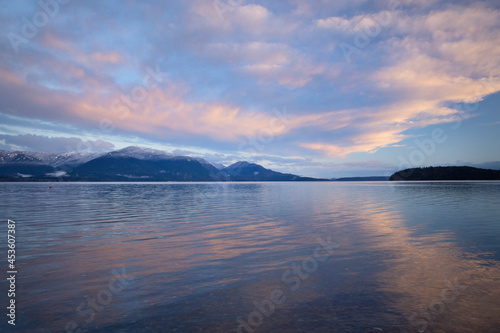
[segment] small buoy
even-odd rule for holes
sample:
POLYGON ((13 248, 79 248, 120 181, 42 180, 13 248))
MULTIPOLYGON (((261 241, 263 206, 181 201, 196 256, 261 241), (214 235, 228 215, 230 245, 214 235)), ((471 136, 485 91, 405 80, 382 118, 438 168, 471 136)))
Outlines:
POLYGON ((51 186, 48 187, 51 189, 51 186))

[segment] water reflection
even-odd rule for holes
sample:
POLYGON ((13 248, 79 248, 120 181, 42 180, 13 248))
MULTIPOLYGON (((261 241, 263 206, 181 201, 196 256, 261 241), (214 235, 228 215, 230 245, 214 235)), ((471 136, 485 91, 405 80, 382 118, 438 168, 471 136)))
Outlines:
POLYGON ((18 260, 22 275, 19 282, 22 320, 18 331, 35 332, 63 331, 70 320, 90 331, 165 332, 234 332, 243 320, 256 332, 378 332, 414 332, 421 328, 431 332, 495 332, 500 326, 499 283, 499 212, 500 183, 295 183, 149 184, 56 184, 49 193, 45 184, 0 184, 3 210, 20 225, 19 246, 23 250, 18 260), (124 269, 133 281, 89 322, 75 310, 79 304, 106 287, 113 277, 112 270, 124 269), (340 246, 324 261, 317 261, 314 269, 287 276, 299 278, 300 286, 283 277, 284 273, 313 256, 319 240, 328 238, 340 246), (273 290, 281 290, 286 299, 259 322, 249 320, 249 315, 272 297, 273 290), (455 279, 466 288, 442 310, 435 302, 455 279), (30 202, 29 210, 23 203, 30 202))

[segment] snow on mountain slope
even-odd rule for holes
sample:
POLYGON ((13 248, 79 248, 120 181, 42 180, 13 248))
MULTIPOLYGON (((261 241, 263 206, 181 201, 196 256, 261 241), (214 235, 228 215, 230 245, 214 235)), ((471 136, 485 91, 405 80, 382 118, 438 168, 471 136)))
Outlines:
POLYGON ((96 153, 78 153, 74 152, 58 153, 50 153, 21 151, 10 151, 0 150, 0 163, 15 163, 38 164, 51 165, 49 166, 58 167, 63 165, 74 166, 79 165, 89 161, 101 155, 96 153))
POLYGON ((113 157, 129 157, 136 158, 142 160, 151 160, 166 159, 171 158, 176 156, 166 152, 156 149, 137 147, 133 146, 129 146, 129 147, 103 154, 102 156, 113 157))
POLYGON ((9 151, 1 150, 0 151, 0 163, 16 163, 39 164, 43 164, 43 162, 39 159, 33 156, 28 152, 9 151))
POLYGON ((43 164, 55 167, 65 166, 75 167, 83 164, 101 156, 112 157, 130 157, 142 160, 166 160, 170 159, 183 160, 195 160, 206 166, 210 166, 220 170, 226 166, 210 162, 200 157, 194 157, 174 155, 164 151, 155 149, 130 146, 122 149, 106 153, 79 153, 75 152, 55 153, 34 152, 22 151, 10 151, 0 150, 0 163, 16 163, 43 164))

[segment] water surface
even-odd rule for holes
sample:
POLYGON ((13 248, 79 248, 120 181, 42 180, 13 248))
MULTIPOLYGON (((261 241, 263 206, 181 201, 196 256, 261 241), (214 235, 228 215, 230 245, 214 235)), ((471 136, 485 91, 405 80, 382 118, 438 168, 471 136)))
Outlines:
MULTIPOLYGON (((500 182, 420 182, 416 183, 356 182, 293 183, 0 183, 2 230, 6 234, 8 218, 17 222, 17 332, 268 332, 500 332, 500 182), (331 243, 328 251, 320 244, 331 243)), ((8 287, 4 279, 0 285, 3 302, 8 287)), ((2 327, 13 331, 3 314, 2 327)))

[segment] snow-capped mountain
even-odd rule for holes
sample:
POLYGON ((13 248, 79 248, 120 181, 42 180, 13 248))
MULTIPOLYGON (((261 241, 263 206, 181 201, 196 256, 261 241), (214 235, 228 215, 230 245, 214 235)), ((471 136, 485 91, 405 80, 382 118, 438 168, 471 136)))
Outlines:
POLYGON ((175 155, 160 150, 148 148, 137 147, 133 146, 131 146, 118 150, 102 154, 102 156, 111 157, 128 157, 135 158, 141 160, 151 160, 166 159, 175 157, 175 155))
POLYGON ((267 169, 260 165, 244 161, 240 161, 233 164, 221 170, 221 173, 226 174, 230 180, 237 181, 305 181, 318 180, 313 178, 305 177, 301 177, 296 175, 290 174, 286 174, 267 169))
POLYGON ((65 165, 72 167, 80 165, 100 156, 100 153, 78 153, 74 152, 58 153, 51 153, 20 151, 10 151, 0 150, 0 164, 5 163, 14 163, 37 164, 42 164, 54 167, 59 167, 65 165))
POLYGON ((0 151, 0 180, 43 180, 50 181, 57 177, 61 180, 78 181, 135 181, 139 180, 154 181, 282 181, 315 180, 315 179, 280 173, 265 168, 256 164, 245 162, 238 162, 228 167, 209 162, 199 157, 179 156, 155 149, 135 147, 127 147, 122 149, 102 154, 90 154, 73 152, 56 154, 52 153, 0 151))
POLYGON ((103 156, 114 157, 129 157, 136 158, 142 160, 183 160, 190 161, 192 160, 197 161, 202 165, 215 167, 217 169, 222 169, 226 166, 210 162, 200 157, 192 157, 188 156, 176 155, 163 151, 155 149, 139 147, 130 146, 125 148, 115 151, 103 154, 103 156))
POLYGON ((193 159, 199 162, 203 165, 209 165, 216 168, 216 169, 221 170, 226 167, 223 165, 218 163, 214 163, 206 160, 202 158, 196 157, 195 157, 191 159, 193 159))
POLYGON ((104 154, 94 159, 75 168, 71 171, 70 175, 79 179, 100 181, 104 180, 113 181, 147 180, 160 181, 210 181, 219 180, 219 170, 206 160, 185 156, 177 156, 158 150, 146 148, 130 147, 104 154))
POLYGON ((28 152, 10 151, 0 150, 0 163, 16 163, 39 164, 43 164, 43 162, 38 158, 32 155, 28 152))
POLYGON ((102 155, 102 153, 78 153, 74 152, 58 153, 45 153, 35 152, 30 155, 41 160, 45 164, 55 167, 59 167, 64 165, 68 166, 73 167, 80 165, 98 157, 102 155))

